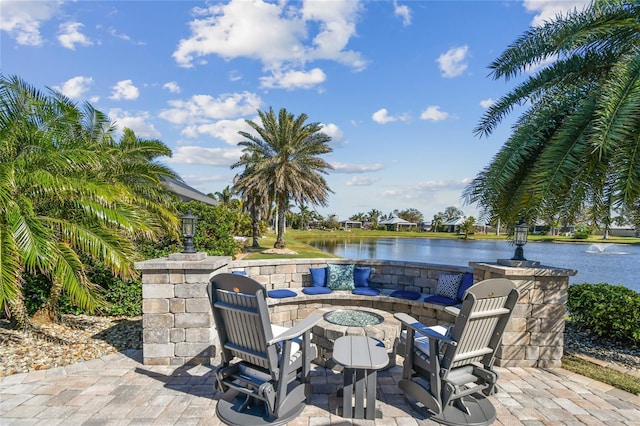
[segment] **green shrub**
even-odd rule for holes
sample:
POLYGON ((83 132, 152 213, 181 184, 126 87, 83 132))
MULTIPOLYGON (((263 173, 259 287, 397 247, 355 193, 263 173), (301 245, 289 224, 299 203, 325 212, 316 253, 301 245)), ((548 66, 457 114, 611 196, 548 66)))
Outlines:
POLYGON ((569 286, 567 307, 572 320, 579 328, 589 330, 594 334, 601 337, 606 337, 619 341, 640 343, 640 294, 621 285, 612 285, 605 283, 594 284, 584 283, 569 286))
POLYGON ((577 231, 573 233, 573 238, 578 239, 586 239, 589 237, 589 233, 587 232, 581 232, 577 231))

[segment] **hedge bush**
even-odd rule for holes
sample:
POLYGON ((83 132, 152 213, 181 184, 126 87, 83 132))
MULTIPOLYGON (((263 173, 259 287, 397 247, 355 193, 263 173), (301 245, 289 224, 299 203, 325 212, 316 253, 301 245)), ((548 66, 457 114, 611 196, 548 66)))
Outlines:
POLYGON ((640 343, 640 293, 634 291, 621 285, 613 285, 605 283, 592 284, 588 283, 570 285, 568 289, 568 301, 567 305, 571 319, 577 327, 588 330, 595 335, 623 342, 640 343))

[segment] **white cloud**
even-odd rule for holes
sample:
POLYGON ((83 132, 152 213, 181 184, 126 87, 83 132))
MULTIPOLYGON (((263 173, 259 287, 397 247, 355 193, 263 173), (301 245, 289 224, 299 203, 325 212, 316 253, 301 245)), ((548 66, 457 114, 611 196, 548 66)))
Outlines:
POLYGON ((180 41, 173 55, 179 66, 192 67, 194 60, 204 58, 209 55, 217 55, 227 60, 243 57, 260 60, 269 75, 263 85, 281 88, 306 87, 324 80, 318 71, 312 70, 311 74, 301 71, 307 62, 317 60, 333 60, 357 70, 365 69, 366 63, 360 53, 347 49, 348 42, 356 33, 356 23, 361 4, 351 0, 333 0, 329 8, 325 2, 311 1, 296 3, 234 0, 226 4, 214 3, 206 8, 193 8, 195 18, 190 24, 191 36, 180 41), (289 79, 279 83, 279 77, 289 79), (292 74, 291 71, 300 71, 300 75, 292 74))
POLYGON ((125 127, 133 130, 138 137, 151 139, 156 138, 160 138, 161 134, 155 128, 153 124, 149 121, 150 115, 146 112, 141 112, 136 115, 118 108, 110 109, 107 116, 115 123, 121 133, 125 127))
POLYGON ((486 98, 488 99, 481 100, 480 103, 481 106, 486 109, 492 106, 495 102, 496 101, 492 98, 486 98))
POLYGON ((584 9, 590 2, 590 0, 524 0, 523 5, 527 11, 538 13, 533 19, 531 25, 534 26, 541 26, 546 21, 552 20, 559 14, 564 14, 575 9, 580 10, 584 9))
POLYGON ((321 131, 332 138, 330 145, 338 145, 342 142, 344 135, 341 129, 337 125, 332 123, 326 124, 322 123, 321 126, 322 126, 321 131))
POLYGON ((369 164, 351 164, 338 162, 334 162, 330 164, 334 167, 333 173, 365 173, 378 171, 384 168, 384 165, 379 163, 369 164))
POLYGON ((19 45, 38 46, 43 44, 43 39, 40 33, 40 25, 45 21, 47 21, 56 15, 62 3, 61 1, 49 1, 45 2, 41 1, 10 1, 2 0, 1 4, 2 12, 0 15, 0 30, 8 33, 10 37, 14 38, 19 45))
POLYGON ((410 117, 408 113, 403 114, 395 116, 390 116, 386 108, 382 108, 372 114, 372 120, 377 123, 382 124, 386 124, 391 122, 400 121, 404 122, 409 121, 410 117))
POLYGON ((67 23, 60 24, 57 38, 61 45, 66 48, 73 50, 75 50, 76 45, 89 46, 93 44, 85 35, 80 32, 84 25, 77 22, 65 22, 67 23))
POLYGON ((369 186, 379 181, 379 178, 373 177, 369 177, 355 176, 350 179, 346 182, 346 186, 369 186))
POLYGON ((216 98, 209 95, 195 95, 186 101, 178 100, 173 100, 168 102, 171 108, 163 111, 159 114, 160 117, 174 124, 182 124, 207 123, 213 120, 234 118, 254 114, 262 105, 262 100, 258 95, 248 92, 223 94, 216 98))
POLYGON ((213 166, 228 167, 237 162, 242 154, 242 149, 207 148, 195 146, 181 146, 174 150, 172 158, 165 160, 169 163, 184 164, 213 166))
POLYGON ((437 60, 442 76, 446 78, 452 78, 460 75, 467 69, 468 65, 466 61, 469 49, 467 45, 453 48, 439 56, 437 60))
POLYGON ((163 88, 168 90, 172 93, 179 93, 181 92, 181 88, 179 86, 177 82, 173 81, 169 82, 168 82, 163 85, 163 88))
POLYGON ((237 132, 243 130, 251 133, 251 129, 246 123, 244 119, 239 119, 237 120, 220 120, 208 123, 190 125, 184 128, 181 133, 183 136, 191 138, 196 138, 204 135, 223 140, 226 144, 235 145, 245 139, 237 132))
POLYGON ((402 18, 403 24, 405 26, 407 26, 411 24, 411 11, 408 6, 404 5, 399 5, 396 0, 395 2, 394 0, 394 14, 402 18))
POLYGON ((134 100, 138 98, 139 94, 139 89, 133 84, 131 80, 124 80, 118 82, 113 88, 113 92, 109 99, 120 100, 134 100))
POLYGON ((303 71, 292 71, 282 72, 276 71, 271 76, 261 77, 261 86, 265 88, 281 88, 289 90, 299 88, 308 89, 326 81, 326 75, 320 68, 315 68, 307 72, 303 71))
POLYGON ((449 113, 441 111, 439 106, 428 106, 421 114, 420 119, 425 120, 432 121, 436 122, 445 120, 450 117, 449 113))
POLYGON ((382 192, 382 195, 390 197, 408 200, 421 199, 427 198, 432 194, 439 194, 446 191, 461 191, 469 181, 469 177, 461 180, 448 180, 428 181, 418 182, 412 185, 406 185, 393 189, 389 189, 382 192))
POLYGON ((61 85, 63 86, 54 86, 53 88, 61 93, 71 99, 81 99, 84 94, 89 90, 89 86, 94 83, 92 77, 77 76, 68 80, 61 85))

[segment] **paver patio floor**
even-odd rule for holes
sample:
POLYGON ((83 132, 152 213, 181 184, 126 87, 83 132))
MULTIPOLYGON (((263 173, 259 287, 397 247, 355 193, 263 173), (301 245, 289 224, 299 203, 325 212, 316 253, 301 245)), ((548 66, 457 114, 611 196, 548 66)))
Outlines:
MULTIPOLYGON (((214 391, 215 378, 212 367, 203 365, 176 367, 145 366, 141 364, 142 351, 127 351, 59 368, 12 375, 0 379, 0 422, 1 426, 18 425, 219 425, 215 410, 218 394, 214 391)), ((562 369, 508 368, 497 367, 500 378, 498 382, 499 392, 490 398, 499 414, 495 425, 640 425, 640 397, 562 369)), ((402 358, 398 358, 398 366, 378 373, 378 418, 374 421, 345 419, 335 414, 342 400, 335 394, 342 381, 341 373, 315 366, 312 375, 313 392, 302 415, 290 424, 303 426, 340 425, 372 425, 407 426, 437 424, 419 416, 407 406, 397 385, 401 375, 402 358)))

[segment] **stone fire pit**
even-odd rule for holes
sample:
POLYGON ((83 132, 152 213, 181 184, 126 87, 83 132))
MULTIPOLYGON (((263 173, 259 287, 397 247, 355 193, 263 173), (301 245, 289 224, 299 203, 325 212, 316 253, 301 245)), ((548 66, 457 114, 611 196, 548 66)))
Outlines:
POLYGON ((316 324, 312 331, 312 342, 318 346, 318 357, 315 363, 331 369, 334 365, 332 358, 333 347, 337 338, 344 336, 367 336, 383 342, 389 355, 389 363, 385 369, 395 365, 396 348, 400 331, 400 322, 394 318, 392 313, 370 308, 337 309, 331 308, 322 308, 317 311, 323 313, 323 319, 316 324))

